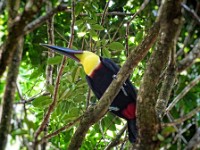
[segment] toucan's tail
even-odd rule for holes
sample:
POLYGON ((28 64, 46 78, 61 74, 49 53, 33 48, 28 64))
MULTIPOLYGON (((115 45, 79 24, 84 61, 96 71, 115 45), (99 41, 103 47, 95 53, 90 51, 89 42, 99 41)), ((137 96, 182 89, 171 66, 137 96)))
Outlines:
POLYGON ((128 124, 128 128, 129 140, 131 143, 135 143, 135 142, 137 138, 138 132, 137 131, 136 122, 136 118, 134 119, 127 120, 128 124))

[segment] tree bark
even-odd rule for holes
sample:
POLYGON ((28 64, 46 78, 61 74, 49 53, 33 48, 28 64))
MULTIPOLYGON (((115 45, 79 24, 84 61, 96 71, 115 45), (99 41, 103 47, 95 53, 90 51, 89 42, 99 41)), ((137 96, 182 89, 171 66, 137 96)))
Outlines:
POLYGON ((152 54, 147 65, 147 68, 144 75, 138 95, 137 108, 137 117, 139 132, 138 145, 138 149, 143 150, 154 150, 158 148, 159 143, 156 139, 157 134, 160 129, 160 123, 157 117, 155 109, 156 102, 158 97, 157 86, 159 82, 159 78, 167 64, 169 57, 170 52, 173 48, 175 40, 176 40, 177 34, 179 27, 180 22, 181 24, 181 0, 175 0, 177 1, 169 0, 165 0, 161 6, 160 13, 158 20, 160 23, 160 31, 158 40, 155 51, 152 54))
POLYGON ((0 49, 0 78, 4 72, 9 64, 12 58, 13 54, 16 49, 16 45, 22 36, 24 36, 25 32, 23 32, 25 27, 33 18, 35 14, 39 12, 41 5, 42 7, 42 1, 44 0, 35 0, 34 2, 30 1, 28 1, 26 5, 22 14, 18 14, 18 9, 15 8, 18 8, 14 5, 20 3, 20 0, 12 1, 13 0, 8 0, 7 3, 7 8, 9 12, 8 29, 8 35, 5 41, 1 46, 0 49))
POLYGON ((14 56, 9 67, 9 68, 6 81, 6 85, 4 94, 3 99, 3 108, 1 121, 0 128, 0 150, 4 150, 6 146, 7 141, 7 137, 10 132, 10 129, 11 125, 10 125, 13 109, 13 102, 15 98, 16 84, 18 73, 21 59, 23 43, 23 38, 20 38, 20 39, 16 45, 16 49, 14 52, 14 56))

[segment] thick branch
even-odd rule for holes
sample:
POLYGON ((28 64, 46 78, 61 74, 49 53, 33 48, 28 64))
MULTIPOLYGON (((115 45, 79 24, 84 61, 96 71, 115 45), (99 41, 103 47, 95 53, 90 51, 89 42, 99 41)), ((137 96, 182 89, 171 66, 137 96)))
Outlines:
POLYGON ((162 84, 161 90, 160 90, 158 98, 156 105, 156 109, 157 115, 161 120, 162 118, 162 117, 165 111, 168 101, 170 97, 171 91, 172 91, 175 80, 175 70, 176 72, 174 64, 170 64, 167 69, 166 71, 166 75, 163 83, 162 84))
POLYGON ((200 58, 200 39, 198 39, 196 44, 190 53, 182 60, 178 63, 178 72, 180 72, 186 69, 192 65, 192 64, 196 62, 194 61, 198 58, 200 58))
POLYGON ((156 114, 155 107, 158 96, 157 90, 157 86, 159 82, 159 78, 167 64, 169 57, 170 51, 174 48, 174 44, 179 30, 179 26, 181 21, 181 9, 180 5, 181 1, 177 0, 175 1, 164 1, 161 7, 160 14, 158 18, 161 27, 158 42, 155 50, 152 54, 147 65, 147 68, 144 75, 138 95, 137 108, 137 114, 139 130, 139 145, 138 149, 145 150, 157 149, 157 142, 152 138, 158 133, 159 129, 159 122, 156 114))
POLYGON ((153 45, 157 37, 159 30, 159 24, 155 23, 146 36, 142 42, 132 51, 127 60, 123 66, 118 73, 116 79, 112 81, 112 82, 106 91, 101 98, 97 105, 93 107, 88 108, 88 109, 84 114, 84 116, 80 123, 80 124, 71 140, 68 150, 75 150, 79 149, 86 134, 90 126, 99 120, 107 111, 110 105, 114 98, 118 93, 121 87, 132 71, 132 70, 146 55, 151 46, 153 45))
POLYGON ((164 81, 163 81, 161 89, 160 89, 158 98, 155 109, 156 109, 157 116, 162 120, 163 115, 165 111, 166 107, 168 103, 169 97, 170 99, 171 91, 172 91, 175 80, 176 75, 176 71, 175 67, 176 63, 175 58, 176 60, 175 56, 175 52, 176 42, 174 44, 174 48, 171 49, 171 57, 170 62, 166 70, 165 75, 164 81))

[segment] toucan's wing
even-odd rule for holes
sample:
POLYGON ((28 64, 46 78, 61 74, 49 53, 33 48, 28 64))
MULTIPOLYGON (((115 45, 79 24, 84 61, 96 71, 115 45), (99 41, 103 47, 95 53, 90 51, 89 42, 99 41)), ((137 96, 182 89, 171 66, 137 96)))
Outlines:
POLYGON ((127 90, 128 95, 130 95, 136 103, 137 93, 137 91, 135 87, 133 85, 129 79, 127 79, 125 83, 125 87, 124 85, 126 92, 127 90))
POLYGON ((107 58, 101 58, 101 61, 105 67, 106 67, 113 72, 113 75, 116 75, 118 72, 120 68, 118 67, 120 66, 118 66, 111 60, 107 58))
MULTIPOLYGON (((133 100, 136 100, 137 95, 136 88, 134 87, 129 79, 127 79, 125 83, 125 86, 124 87, 128 95, 132 97, 133 100)), ((111 60, 107 58, 101 58, 101 60, 105 66, 111 70, 112 70, 113 74, 115 74, 115 76, 118 72, 120 68, 111 60)))
POLYGON ((95 87, 92 80, 89 76, 86 75, 86 79, 89 86, 97 98, 100 99, 101 97, 101 93, 96 92, 98 91, 95 87))

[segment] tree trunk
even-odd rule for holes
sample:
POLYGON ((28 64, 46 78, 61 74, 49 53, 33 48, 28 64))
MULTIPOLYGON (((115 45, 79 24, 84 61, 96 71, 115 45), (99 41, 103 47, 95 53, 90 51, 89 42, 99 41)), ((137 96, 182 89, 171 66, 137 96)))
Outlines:
POLYGON ((158 133, 160 129, 160 123, 157 117, 155 109, 156 103, 158 96, 158 89, 157 85, 159 84, 159 78, 167 64, 169 57, 170 52, 174 47, 174 42, 175 44, 177 34, 179 30, 179 25, 181 21, 181 0, 175 0, 177 1, 169 0, 165 0, 161 7, 160 14, 158 18, 161 27, 158 41, 155 50, 152 54, 149 60, 142 82, 141 86, 139 90, 137 105, 137 113, 139 133, 139 141, 138 139, 139 144, 138 149, 145 150, 154 150, 158 148, 160 142, 156 138, 158 133))
POLYGON ((17 44, 16 49, 14 52, 13 58, 10 65, 9 64, 9 68, 6 81, 6 85, 4 94, 3 99, 3 108, 1 121, 0 128, 0 150, 4 150, 6 146, 7 141, 7 137, 10 132, 10 125, 13 109, 13 102, 15 98, 16 84, 16 82, 18 74, 21 58, 22 53, 23 41, 23 37, 21 37, 17 44))

